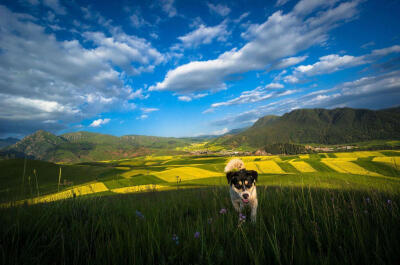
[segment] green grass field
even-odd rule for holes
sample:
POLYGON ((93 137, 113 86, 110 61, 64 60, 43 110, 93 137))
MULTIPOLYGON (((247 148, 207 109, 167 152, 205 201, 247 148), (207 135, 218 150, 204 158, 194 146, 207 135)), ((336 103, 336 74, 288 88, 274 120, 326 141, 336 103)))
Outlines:
POLYGON ((107 196, 104 192, 102 197, 84 197, 44 204, 1 209, 0 246, 0 258, 3 264, 398 264, 400 257, 400 226, 399 195, 372 191, 341 190, 287 187, 266 187, 258 186, 259 210, 256 224, 238 221, 238 216, 231 206, 227 187, 221 187, 107 196), (219 213, 222 208, 228 209, 226 214, 219 213))
POLYGON ((59 165, 40 161, 8 160, 0 161, 0 197, 2 204, 0 211, 0 260, 5 264, 229 264, 397 264, 400 259, 400 169, 397 163, 400 151, 384 151, 281 156, 243 157, 245 164, 259 172, 257 187, 259 202, 259 210, 256 224, 240 222, 231 205, 227 182, 222 170, 230 157, 173 156, 148 156, 127 160, 107 161, 67 165, 59 165), (58 186, 60 166, 61 170, 61 184, 65 178, 74 185, 58 186), (223 208, 227 209, 227 214, 218 213, 223 208), (173 240, 175 234, 180 240, 173 240))

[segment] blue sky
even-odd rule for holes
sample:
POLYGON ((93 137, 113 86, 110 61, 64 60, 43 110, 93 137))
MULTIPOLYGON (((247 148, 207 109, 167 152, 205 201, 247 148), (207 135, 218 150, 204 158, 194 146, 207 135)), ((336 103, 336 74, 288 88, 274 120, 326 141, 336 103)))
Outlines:
POLYGON ((377 109, 400 106, 400 1, 391 0, 371 1, 304 0, 250 1, 185 1, 181 0, 125 1, 4 0, 0 4, 0 137, 13 136, 22 137, 39 129, 44 129, 58 134, 83 130, 118 135, 136 134, 177 137, 224 133, 231 129, 248 126, 264 115, 279 115, 298 108, 326 108, 347 107, 377 109))

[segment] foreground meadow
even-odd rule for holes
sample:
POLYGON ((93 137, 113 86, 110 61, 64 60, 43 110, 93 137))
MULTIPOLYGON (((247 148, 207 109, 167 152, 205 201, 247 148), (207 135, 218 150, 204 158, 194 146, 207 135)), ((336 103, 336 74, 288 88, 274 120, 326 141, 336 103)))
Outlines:
POLYGON ((3 264, 397 264, 400 260, 400 195, 371 190, 367 191, 339 190, 287 187, 264 187, 258 186, 259 208, 256 224, 249 222, 246 217, 240 220, 230 203, 228 188, 218 187, 96 197, 83 197, 50 203, 1 209, 0 220, 0 259, 3 264))

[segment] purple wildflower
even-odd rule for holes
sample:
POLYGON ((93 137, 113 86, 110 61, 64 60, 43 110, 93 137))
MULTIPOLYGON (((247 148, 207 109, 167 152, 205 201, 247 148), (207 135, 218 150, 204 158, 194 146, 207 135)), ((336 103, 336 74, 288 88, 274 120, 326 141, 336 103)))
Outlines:
POLYGON ((145 217, 140 211, 136 210, 136 215, 140 218, 144 219, 145 217))
POLYGON ((173 234, 172 236, 172 240, 176 243, 177 246, 179 243, 179 237, 175 234, 173 234))
POLYGON ((364 200, 368 203, 370 203, 370 201, 371 201, 369 197, 368 197, 364 200))
POLYGON ((388 198, 387 202, 389 205, 393 202, 389 199, 388 198))
POLYGON ((227 209, 226 208, 222 208, 219 212, 221 214, 226 214, 227 213, 227 209))
POLYGON ((209 223, 207 224, 211 224, 213 220, 212 218, 208 218, 207 222, 209 223))
POLYGON ((239 222, 245 222, 246 220, 246 216, 241 213, 239 213, 239 222))
POLYGON ((195 238, 199 238, 200 236, 200 232, 196 231, 198 232, 195 232, 194 236, 195 238))

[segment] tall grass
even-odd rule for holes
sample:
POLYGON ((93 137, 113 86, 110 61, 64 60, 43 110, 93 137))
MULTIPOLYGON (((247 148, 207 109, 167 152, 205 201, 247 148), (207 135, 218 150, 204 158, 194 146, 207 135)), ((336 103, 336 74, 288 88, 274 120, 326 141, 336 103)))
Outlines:
POLYGON ((256 224, 239 222, 237 213, 232 209, 227 187, 147 193, 143 194, 77 198, 53 203, 0 209, 0 259, 3 264, 397 264, 400 259, 400 193, 384 193, 372 190, 367 191, 269 187, 258 186, 259 208, 256 224), (228 209, 226 214, 219 213, 222 208, 228 209), (173 240, 173 235, 177 236, 179 240, 173 240), (196 231, 201 236, 195 237, 196 231))

